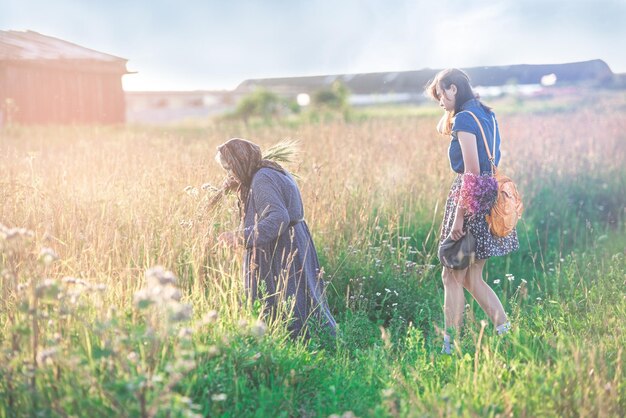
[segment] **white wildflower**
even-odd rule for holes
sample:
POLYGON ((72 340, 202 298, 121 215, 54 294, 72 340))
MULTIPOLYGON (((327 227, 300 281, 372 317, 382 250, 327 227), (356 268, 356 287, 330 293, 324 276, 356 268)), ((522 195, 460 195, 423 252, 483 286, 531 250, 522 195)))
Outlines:
POLYGON ((267 330, 267 326, 266 325, 263 321, 259 320, 250 328, 250 334, 258 338, 262 338, 265 334, 267 330))
POLYGON ((218 319, 218 312, 215 310, 211 310, 205 314, 202 322, 205 324, 210 324, 215 323, 218 319))
POLYGON ((56 298, 59 291, 58 287, 58 283, 55 279, 45 278, 41 284, 37 285, 35 292, 37 297, 43 297, 56 298))
POLYGON ((175 285, 177 280, 176 276, 170 271, 166 271, 162 266, 155 266, 146 271, 145 276, 147 282, 149 286, 160 285, 166 285, 168 284, 175 285))
POLYGON ((40 262, 46 266, 50 265, 55 261, 59 259, 58 255, 52 249, 47 247, 43 247, 41 250, 38 258, 40 262))
POLYGON ((209 357, 210 358, 218 356, 220 353, 220 351, 218 347, 214 345, 212 345, 207 348, 207 354, 209 357))
POLYGON ((134 295, 133 300, 133 304, 137 307, 141 309, 146 307, 154 303, 152 296, 152 292, 145 288, 137 291, 134 295))
POLYGON ((189 328, 184 327, 179 330, 178 337, 182 339, 190 338, 193 334, 193 331, 189 328))
POLYGON ((41 365, 46 364, 52 364, 53 358, 56 357, 56 356, 58 352, 57 348, 53 347, 51 348, 40 350, 37 354, 37 363, 41 365))
POLYGON ((219 393, 221 394, 213 394, 211 397, 212 401, 217 402, 225 401, 227 399, 227 395, 223 393, 219 393))
POLYGON ((177 322, 182 321, 186 321, 190 319, 192 315, 192 306, 189 304, 175 303, 171 303, 170 310, 170 320, 177 322))
POLYGON ((201 189, 204 191, 209 192, 215 192, 219 190, 214 186, 209 183, 205 183, 201 185, 201 189))
POLYGON ((102 292, 106 291, 107 287, 105 284, 97 284, 93 286, 93 288, 95 291, 102 292))
POLYGON ((179 225, 183 228, 190 229, 192 228, 194 223, 192 219, 188 220, 182 219, 179 221, 179 225))
POLYGON ((186 186, 184 190, 188 195, 194 197, 198 196, 199 192, 198 192, 197 188, 190 186, 186 186))

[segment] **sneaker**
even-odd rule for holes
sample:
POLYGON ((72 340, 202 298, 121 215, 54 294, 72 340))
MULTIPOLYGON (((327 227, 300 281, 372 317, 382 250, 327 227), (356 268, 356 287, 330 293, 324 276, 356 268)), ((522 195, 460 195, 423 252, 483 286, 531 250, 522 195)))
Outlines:
POLYGON ((497 334, 499 335, 503 335, 509 332, 511 328, 510 322, 507 321, 507 322, 496 327, 497 334))
POLYGON ((450 355, 451 355, 451 346, 449 341, 444 341, 442 349, 441 354, 450 355))

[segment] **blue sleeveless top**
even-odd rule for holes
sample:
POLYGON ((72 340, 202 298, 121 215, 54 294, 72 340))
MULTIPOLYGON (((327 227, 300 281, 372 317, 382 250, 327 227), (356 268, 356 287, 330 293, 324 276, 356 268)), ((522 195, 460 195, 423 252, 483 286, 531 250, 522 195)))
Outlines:
MULTIPOLYGON (((481 131, 473 117, 464 110, 471 111, 480 121, 485 133, 490 152, 493 153, 493 136, 495 116, 493 112, 487 111, 483 108, 477 99, 470 99, 461 106, 461 110, 455 116, 452 127, 452 136, 449 148, 449 159, 452 170, 460 174, 464 173, 464 165, 462 152, 458 137, 458 132, 466 132, 472 134, 476 137, 480 168, 481 173, 491 172, 491 167, 485 147, 481 131)), ((498 125, 496 120, 496 142, 495 163, 497 167, 501 158, 500 147, 500 135, 498 125)))

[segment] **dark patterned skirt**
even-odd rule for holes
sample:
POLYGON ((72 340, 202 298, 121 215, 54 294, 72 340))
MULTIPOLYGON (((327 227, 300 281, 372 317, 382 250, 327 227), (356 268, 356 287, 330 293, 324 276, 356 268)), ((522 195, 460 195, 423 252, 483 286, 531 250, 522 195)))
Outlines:
MULTIPOLYGON (((484 213, 472 216, 466 215, 464 219, 463 231, 469 229, 475 238, 477 247, 476 254, 476 259, 486 259, 493 256, 503 256, 519 249, 519 241, 515 230, 505 237, 497 237, 491 234, 484 213)), ((450 234, 454 220, 459 200, 461 185, 462 187, 462 175, 458 175, 453 182, 447 198, 440 238, 440 244, 450 234)))

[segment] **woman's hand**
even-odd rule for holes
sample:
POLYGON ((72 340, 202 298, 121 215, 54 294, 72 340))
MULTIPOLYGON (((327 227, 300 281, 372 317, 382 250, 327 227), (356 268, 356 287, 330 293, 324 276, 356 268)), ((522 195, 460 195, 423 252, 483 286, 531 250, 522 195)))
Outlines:
POLYGON ((450 234, 453 240, 457 241, 462 238, 465 234, 463 230, 463 222, 464 224, 463 216, 456 216, 454 221, 452 227, 450 234))
POLYGON ((240 184, 234 176, 229 176, 224 179, 222 186, 222 189, 225 191, 233 190, 240 184))
POLYGON ((238 247, 239 245, 239 235, 237 232, 233 231, 228 231, 220 234, 218 238, 218 243, 227 246, 234 248, 238 247))

